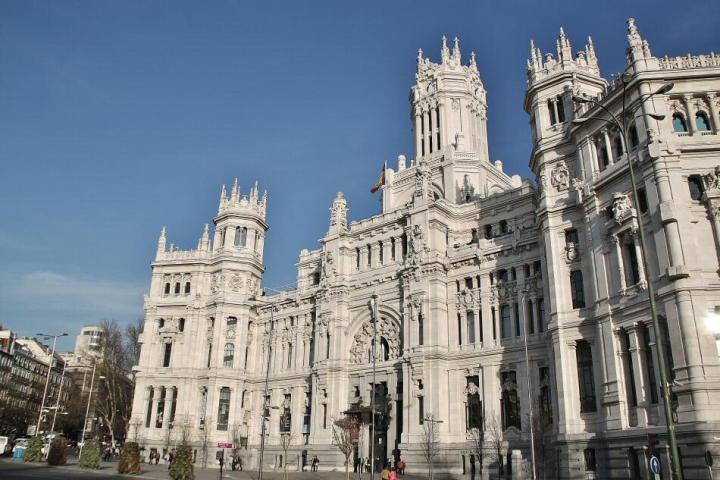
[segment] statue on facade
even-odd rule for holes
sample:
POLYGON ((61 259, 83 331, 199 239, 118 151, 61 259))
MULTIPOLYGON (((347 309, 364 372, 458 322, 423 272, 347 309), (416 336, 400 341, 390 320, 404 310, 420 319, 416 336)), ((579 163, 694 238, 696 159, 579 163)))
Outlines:
POLYGON ((330 232, 334 232, 339 233, 347 230, 347 202, 342 192, 338 192, 330 209, 331 213, 330 226, 330 232))
POLYGON ((632 207, 629 198, 626 194, 617 192, 613 194, 612 211, 615 219, 618 223, 622 223, 626 217, 632 215, 632 207))
POLYGON ((720 191, 720 165, 718 165, 710 172, 704 176, 705 187, 707 191, 716 190, 720 191))

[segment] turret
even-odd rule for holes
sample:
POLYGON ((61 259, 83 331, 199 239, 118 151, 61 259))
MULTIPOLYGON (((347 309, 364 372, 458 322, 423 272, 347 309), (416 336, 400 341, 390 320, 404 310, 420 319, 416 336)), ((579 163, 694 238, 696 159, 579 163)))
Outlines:
POLYGON ((531 132, 535 147, 531 161, 531 168, 540 178, 540 163, 544 162, 543 151, 547 148, 555 148, 560 144, 567 141, 565 133, 570 127, 575 111, 575 107, 572 98, 575 94, 595 97, 606 89, 607 82, 601 77, 593 44, 590 36, 584 49, 577 51, 574 57, 570 40, 561 27, 555 43, 555 54, 542 52, 531 39, 530 46, 530 56, 527 62, 528 88, 525 99, 525 109, 530 115, 531 132))
POLYGON ((452 50, 447 46, 447 38, 443 36, 442 41, 440 63, 435 63, 423 56, 423 50, 418 50, 417 61, 416 83, 411 90, 412 118, 414 122, 415 148, 415 164, 421 158, 433 156, 449 149, 477 153, 481 161, 488 161, 486 118, 487 107, 485 90, 479 75, 474 52, 470 55, 470 62, 463 66, 459 38, 454 38, 452 50))
POLYGON ((628 34, 627 33, 628 46, 626 52, 628 64, 635 72, 647 70, 653 70, 659 67, 658 60, 652 56, 648 41, 642 38, 635 23, 635 19, 631 17, 627 20, 628 34))
POLYGON ((338 192, 334 200, 330 209, 331 214, 328 235, 333 234, 339 234, 347 231, 347 202, 342 192, 338 192))
POLYGON ((161 230, 160 237, 159 235, 156 253, 156 259, 160 258, 166 251, 166 245, 167 241, 166 232, 166 228, 164 225, 161 230))
POLYGON ((265 220, 266 216, 267 192, 260 199, 257 181, 245 197, 241 193, 237 179, 235 179, 229 197, 223 184, 218 211, 218 215, 214 218, 215 228, 215 238, 213 242, 213 251, 221 251, 240 253, 252 253, 261 257, 264 243, 264 235, 268 227, 265 220))

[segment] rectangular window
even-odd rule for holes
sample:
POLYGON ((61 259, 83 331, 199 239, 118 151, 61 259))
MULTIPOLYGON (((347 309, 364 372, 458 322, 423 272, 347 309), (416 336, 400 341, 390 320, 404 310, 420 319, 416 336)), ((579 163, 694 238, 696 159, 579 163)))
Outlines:
POLYGON ((540 385, 541 383, 540 394, 540 400, 541 414, 548 425, 553 423, 552 407, 551 388, 549 369, 549 367, 540 367, 539 371, 540 385))
POLYGON ((638 191, 638 197, 637 201, 638 207, 641 213, 646 213, 648 210, 648 203, 647 196, 645 188, 640 188, 636 191, 638 191))
POLYGON ((323 429, 326 429, 327 427, 327 404, 323 404, 323 429))
POLYGON ((585 471, 590 471, 595 472, 597 469, 595 449, 593 448, 588 448, 584 450, 585 467, 585 471))
POLYGON ((519 310, 518 305, 517 303, 514 303, 514 313, 515 313, 514 317, 515 323, 515 334, 516 336, 520 336, 521 332, 520 325, 520 314, 519 310))
POLYGON ((280 433, 289 433, 291 430, 291 418, 292 420, 290 405, 291 407, 291 394, 285 394, 283 404, 283 410, 282 414, 280 418, 280 433))
POLYGON ((289 345, 288 343, 287 362, 287 368, 290 369, 292 368, 293 352, 293 345, 291 342, 289 345))
POLYGON ((492 332, 493 340, 497 340, 496 321, 496 314, 495 307, 491 307, 491 314, 492 332))
POLYGON ((482 428, 482 402, 480 401, 479 390, 479 376, 475 375, 466 377, 466 426, 466 430, 470 430, 476 428, 482 428))
POLYGON ((243 391, 241 397, 241 408, 244 408, 245 406, 247 391, 243 391))
POLYGON ((578 232, 576 229, 570 229, 565 231, 565 241, 566 245, 571 244, 573 244, 577 245, 579 243, 579 239, 578 232))
POLYGON ((515 370, 501 373, 502 383, 501 414, 504 430, 510 427, 521 428, 521 419, 520 404, 517 392, 516 375, 515 370))
POLYGON ((634 243, 629 243, 625 247, 627 255, 627 259, 629 268, 628 275, 628 280, 631 285, 635 285, 641 281, 639 270, 637 251, 634 243))
POLYGON ((359 248, 356 248, 356 270, 360 270, 361 257, 359 248))
POLYGON ((384 246, 382 241, 380 242, 379 243, 378 260, 380 265, 383 265, 384 263, 384 246))
POLYGON ((576 345, 576 355, 581 413, 585 413, 596 412, 596 403, 594 379, 592 354, 590 344, 585 341, 578 341, 576 345))
POLYGON ((533 306, 531 301, 527 301, 526 306, 525 314, 527 318, 526 317, 526 322, 529 334, 535 334, 535 326, 533 320, 533 306))
POLYGON ((145 427, 148 428, 150 427, 152 413, 152 409, 154 392, 154 388, 150 387, 147 408, 147 412, 146 416, 145 427))
POLYGON ((422 314, 421 312, 418 316, 418 341, 419 345, 424 345, 424 319, 422 314))
POLYGON ((207 363, 206 367, 209 368, 211 367, 212 346, 212 344, 209 344, 208 346, 207 363))
POLYGON ((418 396, 418 404, 419 424, 423 426, 424 420, 424 396, 418 396))
POLYGON ((468 311, 466 312, 468 339, 468 344, 475 344, 475 316, 473 311, 468 311))
POLYGON ((392 237, 391 240, 391 260, 394 261, 396 260, 396 242, 394 237, 392 237))
POLYGON ((645 326, 643 326, 642 331, 643 340, 645 348, 645 356, 648 376, 651 404, 658 404, 658 387, 655 375, 654 357, 652 349, 652 343, 649 329, 645 326))
POLYGON ((511 307, 508 305, 503 305, 501 308, 501 338, 510 338, 512 335, 512 316, 511 307))
POLYGON ((471 277, 466 277, 464 280, 466 289, 471 290, 473 289, 473 278, 471 277))
POLYGON ((457 331, 458 345, 462 345, 462 321, 461 314, 457 312, 457 331))
POLYGON ((584 290, 582 272, 579 270, 573 270, 570 275, 571 292, 572 302, 572 307, 575 309, 581 308, 585 308, 584 290))
POLYGON ((483 333, 483 323, 482 306, 480 305, 478 310, 479 318, 478 316, 479 332, 479 338, 480 342, 484 342, 483 333))
POLYGON ((547 323, 545 319, 545 314, 544 299, 540 298, 537 302, 538 318, 539 328, 540 332, 544 332, 546 329, 547 323))
POLYGON ((231 391, 229 387, 223 387, 220 391, 219 401, 218 406, 218 413, 217 430, 223 431, 227 431, 229 418, 230 405, 231 391))
POLYGON ((627 331, 623 329, 621 337, 622 339, 622 347, 626 354, 625 356, 625 360, 627 368, 626 377, 626 384, 628 388, 628 401, 630 407, 637 407, 637 394, 635 386, 635 376, 633 360, 633 356, 630 351, 631 343, 629 335, 627 331))
POLYGON ((164 345, 163 366, 164 367, 168 367, 170 366, 172 347, 172 343, 167 343, 165 344, 164 345))

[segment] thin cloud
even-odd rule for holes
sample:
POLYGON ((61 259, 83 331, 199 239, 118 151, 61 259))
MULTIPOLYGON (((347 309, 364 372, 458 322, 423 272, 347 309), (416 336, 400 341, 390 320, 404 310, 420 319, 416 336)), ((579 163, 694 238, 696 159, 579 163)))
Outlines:
POLYGON ((23 330, 62 325, 73 335, 74 329, 89 323, 96 323, 105 318, 115 318, 121 321, 130 321, 142 315, 142 294, 148 289, 144 284, 105 279, 87 275, 71 275, 42 270, 26 272, 0 272, 0 302, 3 306, 0 317, 7 326, 19 330, 21 334, 28 334, 23 330))

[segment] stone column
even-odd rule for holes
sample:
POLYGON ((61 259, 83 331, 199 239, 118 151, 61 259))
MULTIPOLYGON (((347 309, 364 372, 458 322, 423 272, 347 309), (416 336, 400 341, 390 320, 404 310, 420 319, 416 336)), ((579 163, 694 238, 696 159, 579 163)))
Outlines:
POLYGON ((359 248, 360 254, 359 271, 367 270, 368 268, 367 264, 368 260, 368 252, 369 247, 367 246, 363 246, 359 248))
POLYGON ((154 390, 153 395, 153 399, 151 409, 152 407, 151 415, 150 428, 155 428, 155 424, 157 419, 157 408, 161 394, 161 387, 156 386, 154 387, 149 387, 154 390))
POLYGON ((556 122, 554 123, 560 123, 559 115, 558 102, 556 98, 555 98, 551 100, 554 116, 556 122))
POLYGON ((172 402, 174 395, 174 390, 172 386, 165 386, 165 403, 163 413, 163 423, 162 428, 166 430, 169 426, 170 420, 170 413, 172 402))
POLYGON ((622 246, 620 240, 616 234, 612 234, 610 238, 611 242, 614 244, 617 261, 618 271, 620 286, 620 291, 624 292, 626 288, 626 284, 624 270, 624 265, 622 251, 622 246))
POLYGON ((429 113, 426 109, 423 113, 424 127, 423 135, 424 139, 423 140, 425 147, 425 155, 430 155, 430 145, 429 141, 430 137, 430 117, 429 113))
MULTIPOLYGON (((656 337, 653 324, 650 324, 645 327, 648 329, 648 342, 645 346, 645 348, 650 348, 652 357, 654 360, 654 369, 655 385, 659 387, 656 393, 658 397, 658 402, 663 402, 662 398, 661 387, 662 383, 660 377, 660 366, 659 366, 656 337)), ((665 424, 666 420, 665 412, 664 408, 657 408, 657 420, 656 424, 661 425, 665 424)), ((669 375, 672 372, 668 372, 669 375)))
POLYGON ((633 247, 635 251, 638 267, 639 277, 640 283, 648 281, 644 267, 642 252, 640 247, 639 236, 639 232, 634 232, 632 237, 633 243, 633 247))
POLYGON ((717 135, 720 130, 720 116, 718 113, 718 109, 716 103, 715 105, 715 100, 716 96, 715 92, 709 92, 705 95, 707 95, 708 102, 710 107, 710 111, 712 119, 712 123, 711 130, 717 135))
POLYGON ((602 128, 601 132, 603 136, 608 163, 610 165, 614 165, 615 161, 613 153, 612 144, 611 144, 607 128, 602 128))
POLYGON ((704 195, 706 204, 712 220, 712 228, 714 235, 716 250, 716 259, 720 253, 720 192, 716 190, 714 191, 708 190, 704 195))
POLYGON ((596 139, 592 138, 594 139, 590 139, 588 143, 590 152, 590 159, 591 169, 592 175, 600 171, 600 169, 596 139))
POLYGON ((375 268, 380 265, 379 258, 379 249, 380 251, 379 244, 375 242, 371 244, 370 243, 369 247, 371 263, 369 267, 371 268, 375 268))
POLYGON ((392 262, 392 243, 390 239, 389 238, 384 240, 382 245, 383 253, 383 264, 387 264, 392 262))
POLYGON ((690 135, 694 135, 696 130, 695 119, 695 111, 694 106, 692 103, 692 95, 688 94, 683 95, 683 100, 686 108, 687 114, 687 124, 690 135))
POLYGON ((442 148, 446 141, 444 137, 442 132, 442 128, 444 128, 446 119, 445 118, 445 106, 442 102, 438 104, 438 111, 439 119, 438 128, 440 140, 439 141, 438 148, 442 148))
POLYGON ((636 408, 638 427, 646 427, 648 423, 648 415, 647 408, 649 403, 648 396, 646 391, 648 383, 647 376, 647 369, 644 354, 644 349, 641 347, 642 341, 639 336, 638 328, 638 324, 634 323, 628 330, 630 342, 629 353, 632 357, 634 376, 632 380, 634 382, 637 401, 637 410, 636 408))
POLYGON ((399 237, 395 237, 395 261, 398 262, 402 262, 403 260, 402 243, 402 236, 397 236, 399 237))
POLYGON ((439 145, 437 144, 438 120, 438 113, 436 107, 431 109, 432 120, 432 124, 431 135, 433 138, 432 142, 434 151, 439 151, 439 145))
POLYGON ((421 116, 416 111, 415 118, 415 128, 416 150, 416 159, 420 157, 422 153, 422 141, 423 135, 421 121, 421 116))
POLYGON ((540 333, 540 326, 538 321, 537 308, 537 298, 531 298, 529 304, 530 311, 529 314, 529 320, 533 326, 533 332, 536 334, 540 333))

